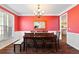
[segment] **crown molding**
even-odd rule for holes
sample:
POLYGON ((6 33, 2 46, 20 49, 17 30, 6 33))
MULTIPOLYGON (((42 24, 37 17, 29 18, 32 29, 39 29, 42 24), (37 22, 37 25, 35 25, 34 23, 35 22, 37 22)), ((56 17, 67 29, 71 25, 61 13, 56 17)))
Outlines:
POLYGON ((67 11, 71 9, 76 6, 78 5, 76 4, 74 4, 72 5, 68 8, 59 14, 60 15, 61 15, 67 11))
MULTIPOLYGON (((25 14, 20 14, 8 7, 7 5, 1 4, 1 6, 15 14, 19 16, 35 16, 32 14, 27 14, 29 15, 25 14)), ((72 8, 78 5, 76 4, 71 5, 69 8, 68 8, 59 14, 46 14, 43 16, 60 16, 61 15, 72 8)))
MULTIPOLYGON (((2 7, 6 9, 19 16, 34 16, 34 14, 23 14, 17 13, 17 12, 13 10, 9 7, 7 5, 1 4, 2 7)), ((57 14, 46 14, 43 16, 53 16, 51 15, 56 16, 60 16, 57 14)))
POLYGON ((7 6, 7 5, 2 4, 0 5, 4 8, 17 15, 19 15, 19 13, 18 13, 7 6))

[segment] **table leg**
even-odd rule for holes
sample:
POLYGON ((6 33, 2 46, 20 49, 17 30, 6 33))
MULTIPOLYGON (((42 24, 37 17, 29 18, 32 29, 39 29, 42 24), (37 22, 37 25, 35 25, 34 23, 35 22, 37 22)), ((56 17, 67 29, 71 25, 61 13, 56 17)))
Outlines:
POLYGON ((25 38, 24 41, 23 49, 25 52, 25 38))

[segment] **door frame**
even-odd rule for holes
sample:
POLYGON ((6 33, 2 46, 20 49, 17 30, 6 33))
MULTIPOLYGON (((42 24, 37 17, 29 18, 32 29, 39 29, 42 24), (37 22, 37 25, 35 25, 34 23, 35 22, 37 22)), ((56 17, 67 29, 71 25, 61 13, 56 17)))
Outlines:
POLYGON ((66 27, 67 25, 66 33, 67 35, 68 29, 68 13, 67 12, 63 14, 60 16, 60 38, 62 41, 62 30, 61 26, 62 18, 65 14, 66 16, 66 23, 67 21, 66 27))

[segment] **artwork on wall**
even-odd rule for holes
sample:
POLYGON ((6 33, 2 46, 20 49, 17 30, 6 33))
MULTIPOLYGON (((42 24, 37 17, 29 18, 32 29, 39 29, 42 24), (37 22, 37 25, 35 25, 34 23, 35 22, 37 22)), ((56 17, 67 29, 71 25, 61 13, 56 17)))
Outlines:
POLYGON ((34 21, 34 29, 45 29, 46 27, 46 22, 44 21, 34 21))

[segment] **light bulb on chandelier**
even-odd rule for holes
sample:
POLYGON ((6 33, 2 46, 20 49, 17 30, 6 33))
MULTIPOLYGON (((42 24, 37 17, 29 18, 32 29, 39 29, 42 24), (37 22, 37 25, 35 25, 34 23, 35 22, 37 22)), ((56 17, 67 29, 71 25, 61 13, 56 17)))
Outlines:
POLYGON ((39 18, 43 15, 45 11, 41 10, 40 5, 39 3, 37 6, 37 8, 34 12, 34 15, 38 17, 39 18))

